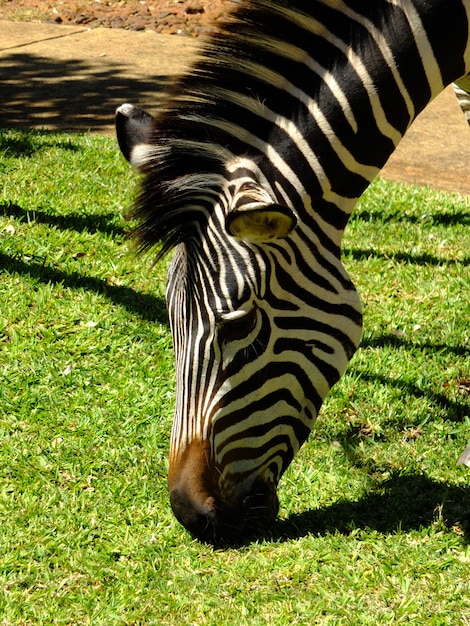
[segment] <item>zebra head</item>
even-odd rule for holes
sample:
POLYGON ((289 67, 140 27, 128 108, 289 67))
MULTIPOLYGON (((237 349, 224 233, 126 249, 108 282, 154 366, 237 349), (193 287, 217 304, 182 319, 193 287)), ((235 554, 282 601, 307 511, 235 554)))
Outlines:
POLYGON ((274 519, 278 508, 276 489, 278 481, 311 429, 326 394, 341 375, 360 341, 362 320, 358 296, 340 260, 341 240, 348 217, 359 197, 384 164, 417 114, 449 83, 456 80, 461 103, 467 101, 470 71, 469 0, 246 0, 238 4, 210 38, 191 70, 170 87, 159 121, 127 104, 119 109, 117 119, 118 138, 124 155, 145 174, 135 216, 141 218, 137 233, 143 249, 160 244, 160 256, 175 247, 168 283, 167 299, 176 356, 177 398, 170 450, 169 496, 176 516, 192 533, 205 540, 241 535, 274 519))
POLYGON ((344 371, 359 342, 361 331, 361 309, 357 293, 340 261, 338 232, 314 221, 313 212, 291 204, 281 186, 272 184, 255 160, 234 157, 195 142, 163 144, 156 137, 152 117, 130 105, 123 105, 117 112, 117 134, 123 154, 146 175, 135 214, 142 219, 137 234, 144 248, 160 243, 160 255, 175 247, 167 284, 167 302, 175 352, 177 380, 175 417, 171 436, 169 480, 170 500, 177 519, 198 538, 210 540, 229 539, 244 535, 272 522, 278 513, 277 483, 313 426, 323 399, 344 371))

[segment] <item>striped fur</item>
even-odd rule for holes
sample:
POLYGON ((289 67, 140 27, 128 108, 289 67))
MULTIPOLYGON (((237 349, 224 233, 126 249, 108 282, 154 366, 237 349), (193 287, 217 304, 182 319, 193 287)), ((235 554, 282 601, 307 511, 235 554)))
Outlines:
POLYGON ((460 106, 465 117, 465 118, 470 126, 470 75, 467 75, 462 78, 456 81, 453 86, 460 106))
POLYGON ((118 111, 118 135, 125 155, 146 174, 134 214, 141 221, 136 233, 143 250, 157 246, 159 257, 175 248, 166 291, 176 357, 177 399, 171 442, 169 483, 171 503, 178 519, 198 537, 212 539, 242 534, 273 519, 277 512, 276 485, 310 431, 326 394, 342 374, 360 341, 362 321, 359 297, 339 258, 343 232, 356 201, 389 157, 417 114, 446 86, 470 71, 468 32, 469 0, 249 0, 238 4, 208 43, 192 70, 170 88, 165 109, 151 124, 146 116, 140 131, 134 133, 139 111, 127 105, 118 111), (126 136, 129 125, 133 126, 134 142, 126 136))

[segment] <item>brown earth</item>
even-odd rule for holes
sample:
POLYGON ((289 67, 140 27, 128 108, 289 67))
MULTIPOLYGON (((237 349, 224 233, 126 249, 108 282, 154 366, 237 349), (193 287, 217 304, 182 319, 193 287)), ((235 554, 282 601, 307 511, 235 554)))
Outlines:
POLYGON ((138 31, 152 31, 160 33, 196 36, 209 32, 213 23, 219 19, 233 2, 229 0, 59 0, 0 0, 0 19, 87 26, 91 28, 101 27, 116 28, 138 31))

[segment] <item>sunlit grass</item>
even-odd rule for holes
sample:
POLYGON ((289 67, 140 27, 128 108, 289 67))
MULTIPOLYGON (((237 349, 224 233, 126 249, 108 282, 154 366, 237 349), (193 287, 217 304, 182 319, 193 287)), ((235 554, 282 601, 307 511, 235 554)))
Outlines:
POLYGON ((171 515, 166 488, 167 455, 174 400, 173 357, 163 298, 165 266, 151 267, 149 259, 137 260, 126 239, 123 216, 134 192, 136 177, 121 158, 113 141, 98 137, 12 131, 0 133, 2 183, 0 194, 0 571, 0 624, 195 624, 199 626, 227 624, 470 624, 470 495, 468 470, 454 464, 470 438, 469 282, 470 202, 461 197, 377 181, 365 196, 352 219, 344 243, 344 260, 364 301, 365 326, 363 342, 343 380, 333 389, 311 437, 280 485, 281 513, 272 537, 235 549, 216 550, 192 540, 171 515))

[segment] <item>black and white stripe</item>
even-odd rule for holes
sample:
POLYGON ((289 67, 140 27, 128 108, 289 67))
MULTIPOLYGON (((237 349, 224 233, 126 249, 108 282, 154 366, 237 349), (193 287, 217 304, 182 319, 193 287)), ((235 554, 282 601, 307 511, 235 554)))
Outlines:
POLYGON ((467 75, 462 78, 456 81, 453 86, 456 95, 460 106, 465 117, 465 118, 470 126, 470 75, 467 75))
POLYGON ((360 340, 362 320, 359 298, 340 260, 341 238, 356 201, 389 157, 417 114, 447 85, 455 81, 468 99, 470 0, 248 0, 239 4, 209 41, 193 69, 170 88, 166 108, 154 122, 128 104, 118 109, 117 132, 125 155, 146 174, 134 214, 141 220, 136 233, 144 250, 159 244, 160 255, 177 248, 169 274, 167 296, 176 355, 177 401, 171 447, 170 487, 176 516, 198 536, 229 534, 262 520, 251 503, 261 484, 267 519, 275 513, 274 492, 280 477, 309 433, 326 394, 343 373, 360 340), (246 509, 234 525, 227 522, 234 510, 246 509), (196 442, 201 445, 199 456, 191 451, 196 442), (144 124, 138 132, 135 121, 142 118, 144 124), (134 141, 126 135, 130 123, 134 141))

